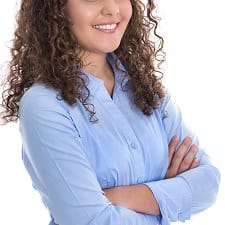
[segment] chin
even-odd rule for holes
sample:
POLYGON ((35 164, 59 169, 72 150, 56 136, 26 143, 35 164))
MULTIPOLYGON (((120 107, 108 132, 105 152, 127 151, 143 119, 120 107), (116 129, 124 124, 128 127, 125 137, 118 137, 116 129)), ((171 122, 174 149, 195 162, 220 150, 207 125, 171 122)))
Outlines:
POLYGON ((114 43, 113 45, 109 46, 106 47, 102 49, 104 53, 105 51, 105 53, 114 52, 117 48, 118 50, 118 48, 120 44, 121 43, 117 44, 114 43))

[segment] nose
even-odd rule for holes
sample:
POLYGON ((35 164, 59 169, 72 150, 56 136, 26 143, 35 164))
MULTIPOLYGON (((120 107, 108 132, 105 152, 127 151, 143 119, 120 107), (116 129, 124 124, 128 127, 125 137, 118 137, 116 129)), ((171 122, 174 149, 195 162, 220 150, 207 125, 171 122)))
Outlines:
POLYGON ((104 5, 102 9, 102 14, 106 16, 118 16, 120 12, 119 4, 117 3, 121 0, 105 0, 104 3, 104 5))

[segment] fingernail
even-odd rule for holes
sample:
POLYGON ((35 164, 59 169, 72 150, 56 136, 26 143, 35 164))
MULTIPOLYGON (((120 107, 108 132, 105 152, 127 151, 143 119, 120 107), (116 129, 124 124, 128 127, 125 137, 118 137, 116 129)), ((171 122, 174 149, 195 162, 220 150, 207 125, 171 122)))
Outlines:
POLYGON ((196 158, 194 159, 195 163, 199 163, 200 159, 199 161, 199 158, 196 158))
POLYGON ((183 140, 187 143, 192 143, 192 136, 188 136, 183 140))
POLYGON ((194 138, 191 136, 186 136, 191 140, 194 138))
POLYGON ((178 141, 179 140, 179 136, 175 135, 174 138, 175 141, 178 141))

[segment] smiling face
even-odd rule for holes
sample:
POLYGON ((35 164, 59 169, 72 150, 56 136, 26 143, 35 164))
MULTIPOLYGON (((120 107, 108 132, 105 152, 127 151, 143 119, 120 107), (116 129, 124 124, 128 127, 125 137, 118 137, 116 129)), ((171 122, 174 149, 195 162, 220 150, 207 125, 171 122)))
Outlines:
POLYGON ((91 53, 104 54, 108 52, 112 52, 118 48, 122 38, 132 14, 132 9, 131 5, 130 0, 68 0, 66 7, 67 12, 73 24, 72 28, 73 32, 79 43, 86 52, 91 53))

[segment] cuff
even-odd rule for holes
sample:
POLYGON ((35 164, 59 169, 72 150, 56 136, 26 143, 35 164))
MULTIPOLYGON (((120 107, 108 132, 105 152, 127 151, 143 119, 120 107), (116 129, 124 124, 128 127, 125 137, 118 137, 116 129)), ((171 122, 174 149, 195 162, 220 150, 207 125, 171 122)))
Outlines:
POLYGON ((191 214, 192 198, 191 191, 189 186, 185 179, 181 177, 176 177, 174 178, 167 179, 146 183, 145 183, 151 190, 153 193, 159 205, 159 206, 161 213, 161 224, 164 225, 169 225, 171 221, 172 222, 180 221, 183 222, 188 219, 190 219, 191 214))

